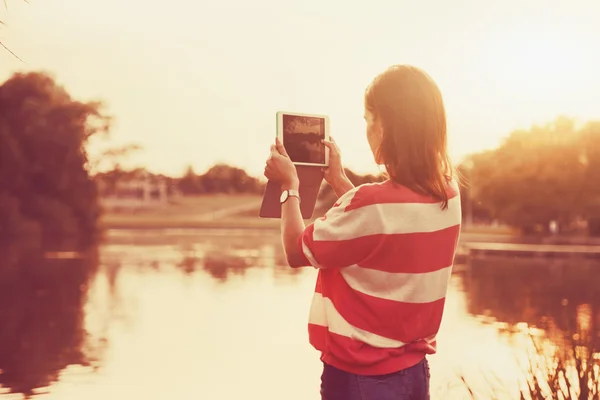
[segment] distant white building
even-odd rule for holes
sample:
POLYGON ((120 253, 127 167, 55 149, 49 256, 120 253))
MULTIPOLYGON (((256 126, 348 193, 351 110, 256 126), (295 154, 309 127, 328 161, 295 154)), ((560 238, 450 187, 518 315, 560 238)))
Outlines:
POLYGON ((163 177, 153 175, 145 171, 137 171, 129 175, 126 175, 120 178, 112 185, 101 179, 98 183, 101 204, 106 209, 130 209, 154 207, 167 204, 169 200, 169 193, 167 180, 163 177))

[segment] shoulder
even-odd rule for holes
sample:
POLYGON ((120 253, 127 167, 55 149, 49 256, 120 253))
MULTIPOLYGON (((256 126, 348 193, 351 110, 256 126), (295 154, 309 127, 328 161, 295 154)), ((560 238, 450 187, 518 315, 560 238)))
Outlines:
MULTIPOLYGON (((339 205, 345 207, 347 211, 371 206, 393 204, 431 204, 440 202, 438 200, 426 195, 420 194, 402 185, 394 183, 388 180, 383 182, 366 184, 361 185, 348 192, 344 197, 339 199, 339 205)), ((452 198, 456 196, 458 192, 458 187, 453 180, 448 186, 448 197, 452 198)))
MULTIPOLYGON (((360 215, 368 210, 373 210, 369 215, 372 217, 391 207, 395 211, 401 210, 405 212, 409 210, 434 209, 439 205, 440 201, 432 197, 418 193, 402 185, 387 181, 382 182, 365 184, 355 187, 339 198, 332 208, 332 211, 336 213, 353 214, 358 214, 354 211, 360 211, 360 215)), ((459 183, 455 180, 449 180, 447 188, 448 199, 453 203, 459 201, 459 183)))
POLYGON ((380 197, 380 193, 383 188, 381 183, 370 183, 357 186, 347 192, 339 198, 333 206, 335 208, 339 208, 348 211, 370 205, 377 204, 377 202, 380 197))
MULTIPOLYGON (((394 183, 388 180, 384 182, 365 184, 358 186, 347 193, 338 200, 337 206, 343 207, 345 211, 358 210, 364 208, 370 208, 381 207, 385 208, 389 205, 395 205, 394 207, 408 206, 412 208, 422 206, 429 208, 440 203, 439 199, 434 198, 430 196, 418 193, 402 185, 394 183)), ((452 202, 459 202, 460 195, 459 184, 455 179, 448 180, 447 190, 448 199, 452 202)))

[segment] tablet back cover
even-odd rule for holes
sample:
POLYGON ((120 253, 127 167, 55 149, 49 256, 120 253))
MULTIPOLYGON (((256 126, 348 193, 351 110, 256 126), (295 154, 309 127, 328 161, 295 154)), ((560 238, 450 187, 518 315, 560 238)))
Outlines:
MULTIPOLYGON (((303 219, 310 219, 313 215, 320 188, 323 180, 324 173, 322 167, 312 166, 296 165, 299 181, 299 191, 301 199, 300 206, 303 219)), ((281 218, 281 205, 280 201, 281 191, 280 185, 272 181, 268 181, 264 193, 259 216, 262 218, 281 218)))

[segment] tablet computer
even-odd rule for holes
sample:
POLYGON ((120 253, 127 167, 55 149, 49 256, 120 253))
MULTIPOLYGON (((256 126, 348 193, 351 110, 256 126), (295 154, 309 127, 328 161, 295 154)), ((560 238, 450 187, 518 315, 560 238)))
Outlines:
MULTIPOLYGON (((324 175, 323 168, 328 165, 328 150, 322 142, 323 139, 329 139, 329 118, 323 115, 282 112, 277 112, 277 135, 284 146, 291 160, 295 164, 299 179, 300 207, 303 219, 310 219, 313 214, 324 175)), ((280 185, 268 180, 259 213, 260 218, 281 218, 281 205, 280 201, 281 191, 280 185)))
POLYGON ((293 113, 287 112, 277 112, 277 136, 284 146, 290 158, 294 164, 307 166, 324 167, 328 165, 328 150, 322 141, 329 138, 329 118, 325 115, 293 113))

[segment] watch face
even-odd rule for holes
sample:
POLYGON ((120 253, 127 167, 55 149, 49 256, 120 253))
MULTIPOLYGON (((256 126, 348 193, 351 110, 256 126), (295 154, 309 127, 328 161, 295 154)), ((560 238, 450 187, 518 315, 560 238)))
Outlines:
POLYGON ((289 195, 289 193, 286 189, 285 191, 283 191, 280 197, 280 202, 282 203, 286 201, 289 195))

